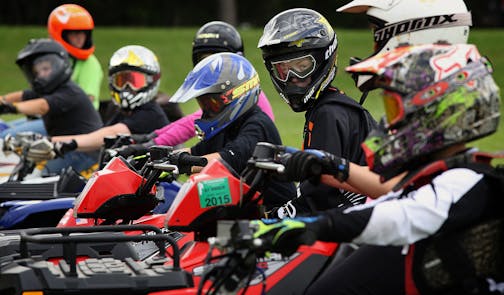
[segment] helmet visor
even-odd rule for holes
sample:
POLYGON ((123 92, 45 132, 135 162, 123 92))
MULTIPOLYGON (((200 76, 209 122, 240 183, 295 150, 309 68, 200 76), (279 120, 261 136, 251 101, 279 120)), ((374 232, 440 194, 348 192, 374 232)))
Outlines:
POLYGON ((224 102, 222 98, 221 98, 216 94, 206 94, 208 95, 204 95, 197 98, 198 103, 203 111, 203 115, 202 118, 205 119, 211 119, 216 117, 224 108, 226 104, 224 102))
POLYGON ((215 52, 199 52, 195 54, 195 64, 199 63, 200 61, 209 56, 213 54, 215 52))
POLYGON ((134 71, 121 71, 112 75, 112 82, 113 86, 119 90, 124 90, 127 85, 129 85, 131 89, 137 91, 149 85, 149 76, 145 73, 134 71))
POLYGON ((316 62, 315 58, 311 54, 291 59, 271 62, 272 68, 272 72, 276 79, 282 82, 287 82, 289 79, 291 74, 296 76, 298 78, 303 79, 307 77, 313 73, 316 67, 316 62))
POLYGON ((402 98, 398 93, 385 90, 383 94, 384 107, 386 116, 386 120, 389 125, 393 125, 403 119, 404 115, 404 107, 403 103, 402 98))
POLYGON ((32 62, 27 63, 22 66, 23 71, 31 83, 35 82, 41 85, 46 85, 55 79, 59 75, 61 75, 65 65, 65 61, 59 56, 55 54, 47 54, 35 58, 32 62))

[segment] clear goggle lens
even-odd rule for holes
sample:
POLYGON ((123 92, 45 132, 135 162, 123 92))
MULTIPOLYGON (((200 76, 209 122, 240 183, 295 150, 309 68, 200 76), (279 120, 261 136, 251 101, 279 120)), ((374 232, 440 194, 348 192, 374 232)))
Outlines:
POLYGON ((289 80, 291 74, 301 79, 307 78, 315 69, 316 65, 316 61, 312 55, 308 55, 300 57, 286 60, 271 62, 273 74, 274 74, 275 78, 282 82, 285 82, 289 80))

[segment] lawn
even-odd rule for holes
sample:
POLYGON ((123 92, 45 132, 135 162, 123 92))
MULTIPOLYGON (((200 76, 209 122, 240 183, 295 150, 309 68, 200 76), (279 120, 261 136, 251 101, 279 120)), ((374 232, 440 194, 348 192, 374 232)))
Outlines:
MULTIPOLYGON (((115 50, 125 45, 136 44, 148 47, 158 55, 161 64, 162 72, 161 90, 169 94, 174 93, 192 67, 191 60, 191 42, 197 28, 107 28, 97 28, 93 36, 96 47, 96 54, 106 73, 108 60, 115 50)), ((297 147, 301 147, 304 115, 292 112, 275 91, 263 64, 260 51, 256 46, 262 31, 261 29, 242 29, 241 32, 244 40, 246 57, 252 62, 261 77, 262 87, 269 98, 275 113, 277 126, 280 131, 284 144, 297 147)), ((29 38, 47 37, 46 27, 0 27, 0 62, 3 66, 0 75, 0 94, 26 88, 28 85, 22 74, 15 64, 15 60, 17 53, 26 43, 29 38)), ((364 30, 338 30, 339 48, 339 63, 340 67, 334 85, 345 91, 349 95, 358 100, 361 93, 356 89, 349 75, 344 72, 344 68, 347 64, 350 56, 366 57, 370 54, 372 45, 371 32, 364 30)), ((471 30, 470 42, 478 44, 481 53, 488 56, 494 65, 496 82, 502 87, 504 83, 504 56, 502 52, 504 41, 504 34, 502 30, 471 30)), ((472 144, 484 150, 493 151, 504 149, 504 120, 501 120, 499 131, 490 137, 477 141, 472 144)), ((373 91, 364 104, 377 119, 384 113, 378 91, 373 91)), ((181 106, 187 114, 197 109, 197 105, 194 101, 181 106)), ((107 100, 109 96, 106 81, 103 81, 100 99, 107 100)), ((8 120, 13 116, 3 115, 3 119, 8 120)), ((192 140, 189 145, 196 141, 192 140)))

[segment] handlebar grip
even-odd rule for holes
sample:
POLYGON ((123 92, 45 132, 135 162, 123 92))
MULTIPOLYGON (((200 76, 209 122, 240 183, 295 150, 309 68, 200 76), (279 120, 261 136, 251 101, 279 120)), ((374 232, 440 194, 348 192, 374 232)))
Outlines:
POLYGON ((287 146, 285 148, 285 152, 288 153, 293 153, 301 150, 298 149, 293 147, 287 146))
POLYGON ((179 154, 177 164, 178 165, 183 166, 181 165, 194 166, 206 166, 208 162, 208 160, 207 159, 203 157, 190 155, 189 153, 185 152, 179 154))

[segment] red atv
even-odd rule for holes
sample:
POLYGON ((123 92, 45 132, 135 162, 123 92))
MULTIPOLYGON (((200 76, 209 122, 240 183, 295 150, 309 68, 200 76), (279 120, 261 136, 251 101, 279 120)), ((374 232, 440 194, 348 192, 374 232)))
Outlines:
MULTIPOLYGON (((338 244, 318 242, 309 247, 303 245, 290 258, 275 254, 257 261, 253 255, 247 261, 247 267, 227 265, 229 256, 214 245, 218 222, 224 220, 260 218, 262 214, 262 200, 259 191, 268 185, 268 180, 283 172, 282 157, 287 154, 286 148, 264 143, 259 143, 244 172, 239 176, 223 161, 213 161, 206 166, 201 173, 191 176, 181 188, 166 216, 144 215, 157 204, 154 183, 165 170, 171 172, 188 163, 168 161, 172 151, 151 149, 151 158, 140 172, 136 172, 123 160, 116 158, 90 179, 75 204, 76 224, 82 218, 87 218, 84 223, 89 224, 89 220, 100 226, 60 228, 28 231, 21 236, 21 254, 0 259, 0 294, 7 290, 15 290, 11 294, 19 294, 23 291, 63 292, 71 288, 73 294, 108 293, 151 294, 194 294, 221 289, 221 283, 234 292, 241 287, 248 294, 301 294, 313 280, 331 261, 338 244), (138 244, 152 242, 150 254, 142 257, 137 253, 130 256, 111 251, 78 251, 85 244, 94 249, 92 244, 98 242, 106 244, 114 241, 120 244, 130 240, 138 244), (54 244, 62 249, 58 256, 33 257, 31 246, 39 243, 54 244), (232 279, 224 281, 210 275, 223 266, 233 274, 232 279), (162 239, 170 241, 169 245, 160 244, 162 239), (203 274, 208 282, 200 285, 203 274), (235 270, 245 270, 236 277, 235 270), (107 234, 93 232, 98 230, 107 234)), ((230 227, 220 227, 219 237, 229 231, 230 227)))

